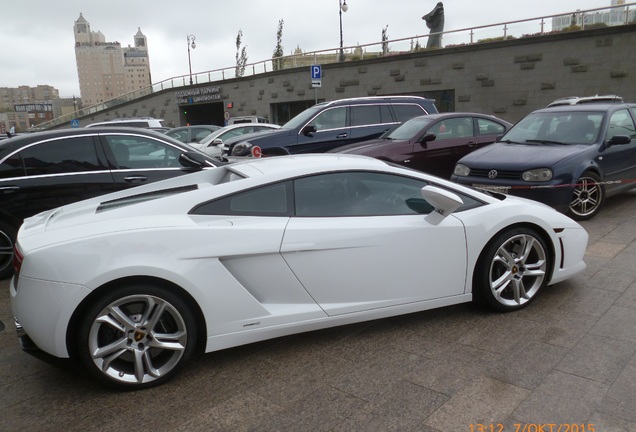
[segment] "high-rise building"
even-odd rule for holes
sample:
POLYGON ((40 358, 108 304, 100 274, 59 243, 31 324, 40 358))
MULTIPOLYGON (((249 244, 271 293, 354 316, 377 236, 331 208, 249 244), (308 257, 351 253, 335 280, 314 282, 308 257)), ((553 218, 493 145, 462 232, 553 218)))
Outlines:
POLYGON ((569 15, 564 15, 552 18, 552 31, 559 31, 574 26, 582 27, 595 26, 609 26, 622 25, 636 21, 636 10, 621 6, 625 5, 625 0, 611 0, 611 9, 584 14, 579 12, 569 15))
POLYGON ((139 30, 134 36, 134 47, 129 46, 122 48, 120 42, 107 42, 105 37, 100 31, 92 32, 90 26, 81 13, 74 25, 75 43, 75 50, 81 96, 84 107, 100 103, 151 85, 150 67, 146 36, 139 30))
POLYGON ((24 85, 16 88, 4 87, 0 87, 0 111, 14 111, 14 105, 41 103, 46 103, 51 104, 53 100, 59 99, 59 91, 54 87, 47 85, 37 85, 36 87, 32 87, 24 85))

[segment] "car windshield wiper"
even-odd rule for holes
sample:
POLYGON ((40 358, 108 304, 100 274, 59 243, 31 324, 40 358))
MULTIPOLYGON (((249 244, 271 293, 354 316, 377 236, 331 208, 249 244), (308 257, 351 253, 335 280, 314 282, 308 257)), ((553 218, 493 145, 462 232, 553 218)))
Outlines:
POLYGON ((567 143, 557 141, 545 140, 539 140, 534 139, 530 140, 526 140, 526 143, 531 143, 548 144, 567 145, 567 143))
POLYGON ((500 142, 508 144, 522 144, 521 142, 513 141, 509 139, 505 140, 498 141, 500 142))

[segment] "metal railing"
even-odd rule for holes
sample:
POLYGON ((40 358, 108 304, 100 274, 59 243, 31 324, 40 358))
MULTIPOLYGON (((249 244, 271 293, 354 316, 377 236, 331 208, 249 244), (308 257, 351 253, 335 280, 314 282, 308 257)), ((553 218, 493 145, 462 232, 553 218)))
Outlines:
MULTIPOLYGON (((344 62, 389 56, 425 50, 426 43, 420 45, 420 40, 426 41, 431 35, 442 35, 443 48, 430 48, 437 49, 466 45, 550 34, 557 32, 582 30, 600 26, 599 21, 605 20, 604 15, 608 14, 611 25, 624 25, 636 22, 636 2, 621 5, 598 8, 520 20, 420 35, 360 45, 344 47, 344 62), (563 29, 556 31, 552 30, 546 31, 547 20, 569 19, 570 25, 563 29)), ((191 74, 194 85, 213 83, 243 76, 253 76, 273 71, 319 64, 337 63, 342 61, 339 47, 267 59, 246 65, 243 75, 239 76, 236 66, 229 67, 191 74)), ((38 125, 38 129, 44 129, 66 123, 74 119, 88 116, 143 97, 170 89, 181 88, 190 86, 190 74, 164 79, 150 86, 89 107, 87 107, 38 125)))

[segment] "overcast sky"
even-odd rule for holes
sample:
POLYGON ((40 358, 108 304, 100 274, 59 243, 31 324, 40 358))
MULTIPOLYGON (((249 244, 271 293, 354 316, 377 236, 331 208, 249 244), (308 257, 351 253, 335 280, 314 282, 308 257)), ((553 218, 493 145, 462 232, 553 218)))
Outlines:
MULTIPOLYGON (((81 12, 93 31, 101 31, 108 42, 118 41, 124 46, 133 45, 133 37, 139 27, 147 37, 153 82, 188 74, 187 34, 196 35, 196 49, 191 52, 193 73, 234 66, 236 52, 235 39, 240 28, 243 33, 243 44, 247 49, 249 63, 270 59, 276 44, 276 32, 279 20, 284 19, 282 44, 286 55, 291 53, 298 45, 304 52, 339 47, 339 6, 336 0, 250 0, 236 1, 200 0, 177 1, 171 0, 120 0, 98 1, 74 0, 33 0, 12 2, 1 11, 0 44, 4 50, 0 64, 0 87, 50 85, 58 89, 61 97, 80 96, 75 58, 73 27, 81 12)), ((345 47, 381 41, 382 29, 388 25, 387 34, 390 40, 428 34, 429 30, 421 17, 433 9, 437 2, 432 0, 346 0, 349 8, 342 16, 345 47)), ((486 1, 464 0, 445 0, 444 5, 446 31, 609 6, 612 0, 490 0, 486 1)), ((452 39, 445 37, 445 45, 452 39)))

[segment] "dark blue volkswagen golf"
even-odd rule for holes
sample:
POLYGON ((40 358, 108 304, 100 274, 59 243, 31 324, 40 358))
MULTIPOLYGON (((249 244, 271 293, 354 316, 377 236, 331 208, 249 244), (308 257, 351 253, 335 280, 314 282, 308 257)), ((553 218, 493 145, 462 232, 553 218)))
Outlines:
POLYGON ((578 220, 589 219, 599 212, 605 198, 636 187, 636 104, 595 104, 560 106, 534 111, 519 122, 497 142, 475 151, 460 159, 455 167, 452 179, 459 183, 490 191, 507 193, 543 202, 578 220))

